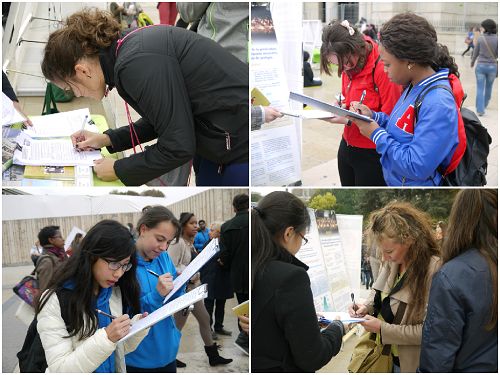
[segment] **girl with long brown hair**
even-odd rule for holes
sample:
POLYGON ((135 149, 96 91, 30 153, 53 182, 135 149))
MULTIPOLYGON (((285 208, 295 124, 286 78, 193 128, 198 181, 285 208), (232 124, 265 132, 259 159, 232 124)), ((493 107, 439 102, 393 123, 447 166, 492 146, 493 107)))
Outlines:
POLYGON ((366 304, 351 305, 349 311, 352 316, 363 317, 367 320, 360 324, 368 331, 377 334, 377 341, 384 345, 390 344, 395 372, 415 372, 418 364, 425 311, 432 277, 439 265, 438 249, 429 216, 406 202, 393 202, 370 214, 368 230, 376 242, 382 254, 384 262, 366 304), (397 315, 403 316, 398 325, 393 323, 397 315))
POLYGON ((455 198, 449 219, 448 232, 442 248, 443 266, 434 276, 430 292, 427 316, 423 329, 422 349, 419 368, 420 372, 498 372, 498 230, 498 191, 491 189, 467 189, 459 192, 455 198))
MULTIPOLYGON (((342 80, 342 95, 345 100, 336 100, 339 106, 349 107, 352 101, 359 101, 362 96, 364 104, 374 111, 379 111, 389 114, 393 109, 401 94, 401 87, 391 82, 385 72, 380 56, 378 46, 370 37, 364 35, 360 32, 346 20, 342 21, 333 21, 323 28, 321 52, 321 70, 330 76, 332 72, 331 63, 338 65, 336 73, 342 80)), ((338 168, 342 186, 386 186, 380 162, 380 156, 375 149, 375 144, 360 133, 357 126, 352 126, 346 117, 334 117, 326 121, 345 124, 343 135, 338 152, 338 168)))

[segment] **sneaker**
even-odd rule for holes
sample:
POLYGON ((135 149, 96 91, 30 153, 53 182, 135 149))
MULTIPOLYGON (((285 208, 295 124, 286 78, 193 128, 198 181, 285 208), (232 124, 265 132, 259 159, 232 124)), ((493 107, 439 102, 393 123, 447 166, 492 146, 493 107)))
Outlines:
POLYGON ((235 342, 234 345, 238 348, 244 353, 248 356, 249 354, 249 342, 248 335, 244 334, 246 333, 241 332, 235 342))
POLYGON ((225 336, 231 336, 232 334, 232 332, 224 329, 225 328, 220 328, 222 329, 215 329, 215 333, 225 336))

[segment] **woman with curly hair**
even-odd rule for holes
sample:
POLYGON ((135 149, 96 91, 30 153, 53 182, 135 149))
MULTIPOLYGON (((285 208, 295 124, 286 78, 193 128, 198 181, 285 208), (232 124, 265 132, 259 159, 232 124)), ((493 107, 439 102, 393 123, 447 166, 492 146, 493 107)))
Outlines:
MULTIPOLYGON (((142 117, 133 124, 128 109, 129 125, 107 130, 103 135, 83 130, 72 134, 72 141, 78 150, 99 149, 105 147, 112 153, 134 148, 134 155, 118 160, 106 157, 95 162, 94 169, 98 177, 105 181, 121 180, 125 185, 137 186, 147 183, 189 162, 196 156, 195 172, 197 185, 222 186, 248 185, 248 67, 218 44, 209 39, 183 29, 164 25, 157 25, 140 28, 123 35, 119 25, 110 13, 96 9, 85 9, 68 17, 62 28, 50 34, 44 53, 42 68, 43 75, 60 88, 73 91, 75 95, 100 100, 116 86, 119 95, 142 117), (135 146, 157 139, 156 144, 149 146, 143 151, 135 153, 135 146)), ((184 186, 187 182, 189 172, 176 182, 184 186)))
POLYGON ((419 372, 443 372, 498 373, 498 191, 490 189, 467 189, 459 192, 455 198, 449 220, 448 233, 442 248, 443 266, 433 278, 427 311, 427 316, 423 328, 422 348, 419 368, 419 372))
POLYGON ((360 323, 368 332, 375 333, 377 342, 383 345, 390 345, 394 372, 415 372, 419 361, 422 330, 431 280, 439 265, 438 250, 430 219, 427 215, 406 202, 393 202, 374 212, 370 216, 368 230, 373 237, 383 256, 383 261, 378 278, 373 285, 373 289, 365 304, 358 303, 348 308, 352 317, 364 317, 367 321, 360 323), (400 316, 400 323, 393 323, 400 316))
POLYGON ((406 87, 390 114, 374 111, 367 106, 356 101, 351 101, 351 110, 357 111, 371 118, 371 123, 349 117, 358 127, 361 133, 375 143, 376 149, 379 154, 385 180, 388 186, 438 186, 442 183, 443 175, 453 171, 460 161, 465 150, 465 132, 462 118, 458 110, 464 95, 460 82, 458 69, 446 46, 437 43, 437 35, 433 26, 424 18, 412 13, 403 13, 395 16, 382 26, 380 33, 380 56, 390 80, 395 83, 406 87))

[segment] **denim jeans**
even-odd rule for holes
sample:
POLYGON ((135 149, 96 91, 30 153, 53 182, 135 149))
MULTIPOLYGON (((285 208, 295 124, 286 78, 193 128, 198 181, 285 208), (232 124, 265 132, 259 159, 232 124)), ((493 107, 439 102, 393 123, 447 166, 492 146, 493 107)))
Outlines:
POLYGON ((497 68, 496 64, 477 64, 475 71, 476 77, 476 110, 478 114, 484 114, 485 109, 488 105, 489 101, 491 97, 492 89, 493 84, 496 77, 497 68))

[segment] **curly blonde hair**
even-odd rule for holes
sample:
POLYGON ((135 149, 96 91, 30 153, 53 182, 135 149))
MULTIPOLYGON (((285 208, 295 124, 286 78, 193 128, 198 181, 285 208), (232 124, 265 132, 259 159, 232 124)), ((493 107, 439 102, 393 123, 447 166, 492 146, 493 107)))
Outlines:
POLYGON ((401 244, 409 244, 409 248, 406 254, 406 262, 407 266, 405 284, 410 286, 410 295, 412 303, 408 305, 408 312, 409 320, 418 321, 423 321, 425 306, 428 296, 429 290, 419 287, 412 287, 425 285, 428 281, 428 272, 431 256, 439 256, 439 248, 434 235, 430 217, 425 213, 417 209, 408 202, 392 202, 382 208, 371 213, 368 228, 368 232, 373 236, 375 241, 379 243, 382 238, 387 238, 401 244))

